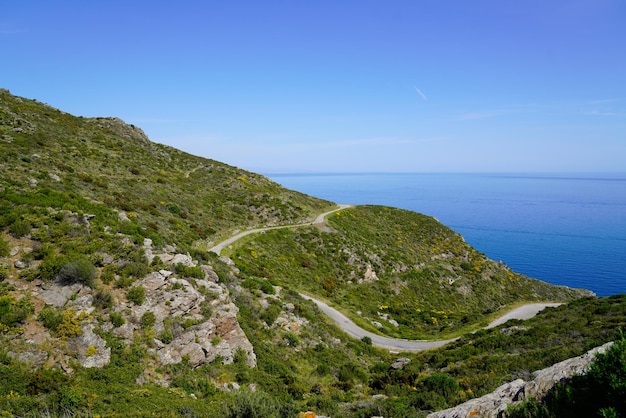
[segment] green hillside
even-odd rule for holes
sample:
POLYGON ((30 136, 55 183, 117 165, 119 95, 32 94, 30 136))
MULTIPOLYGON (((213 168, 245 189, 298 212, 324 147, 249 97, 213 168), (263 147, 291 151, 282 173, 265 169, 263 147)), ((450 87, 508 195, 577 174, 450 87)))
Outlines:
POLYGON ((315 217, 337 205, 285 189, 265 177, 148 141, 141 130, 113 118, 86 118, 73 116, 36 101, 18 97, 0 89, 0 416, 38 417, 103 416, 240 417, 293 417, 306 410, 331 417, 416 417, 487 392, 506 381, 613 339, 625 322, 626 300, 621 295, 610 298, 581 297, 587 292, 554 286, 519 275, 468 246, 458 234, 431 218, 416 213, 379 206, 359 206, 334 213, 322 224, 311 224, 315 217), (416 353, 399 353, 376 348, 370 341, 351 338, 299 293, 306 293, 332 303, 363 327, 378 333, 409 338, 442 338, 477 330, 506 307, 529 301, 572 301, 555 309, 549 309, 509 333, 507 325, 466 335, 443 348, 416 353), (206 250, 240 231, 279 224, 287 227, 249 235, 227 247, 223 258, 206 250))
POLYGON ((433 218, 405 210, 376 206, 360 206, 335 213, 328 218, 329 228, 308 227, 267 231, 235 248, 231 255, 239 268, 252 279, 261 278, 282 286, 320 296, 330 301, 363 327, 388 335, 411 339, 440 338, 486 324, 489 317, 506 306, 522 302, 539 301, 564 301, 579 297, 583 294, 578 290, 555 286, 517 274, 501 263, 494 262, 465 243, 462 237, 433 218))
POLYGON ((33 225, 41 220, 41 210, 48 208, 103 212, 92 221, 96 229, 102 216, 117 217, 113 211, 126 213, 137 233, 157 241, 190 246, 227 236, 231 231, 264 225, 291 224, 308 219, 323 208, 332 207, 331 203, 282 188, 265 177, 211 160, 191 155, 170 147, 150 142, 140 129, 115 118, 85 118, 73 116, 36 101, 16 97, 3 90, 0 95, 0 188, 4 189, 2 223, 4 227, 17 217, 33 225))

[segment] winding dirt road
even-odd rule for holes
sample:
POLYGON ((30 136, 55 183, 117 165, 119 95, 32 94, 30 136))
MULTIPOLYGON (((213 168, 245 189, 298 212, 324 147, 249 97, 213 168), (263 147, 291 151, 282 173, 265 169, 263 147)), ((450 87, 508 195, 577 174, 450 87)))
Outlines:
POLYGON ((261 233, 269 230, 285 228, 291 228, 322 224, 326 216, 335 212, 351 207, 353 205, 340 204, 338 207, 330 211, 323 213, 316 217, 314 221, 300 224, 266 227, 248 230, 239 233, 233 236, 209 249, 209 251, 220 255, 223 249, 245 236, 256 233, 261 233))
MULTIPOLYGON (((369 337, 375 346, 394 351, 420 351, 430 349, 439 348, 457 339, 437 340, 410 340, 386 337, 372 333, 361 328, 338 310, 319 300, 307 295, 300 293, 302 297, 315 303, 319 309, 332 319, 342 330, 351 336, 358 339, 369 337)), ((254 229, 241 232, 214 246, 209 251, 219 255, 223 249, 245 236, 256 233, 260 233, 270 230, 284 228, 291 228, 323 224, 326 216, 336 212, 353 206, 342 204, 333 210, 323 213, 316 217, 314 221, 300 224, 268 227, 254 229)), ((531 303, 516 308, 503 315, 488 325, 486 329, 492 328, 502 324, 511 319, 529 319, 547 307, 554 307, 560 305, 559 303, 531 303)))
MULTIPOLYGON (((429 349, 438 348, 451 342, 457 339, 437 340, 410 340, 386 337, 372 333, 361 328, 340 312, 334 308, 323 302, 310 296, 300 293, 302 297, 312 301, 344 331, 348 334, 355 338, 360 339, 367 337, 371 338, 373 345, 390 350, 405 351, 420 351, 429 349)), ((499 318, 490 323, 485 329, 492 328, 502 324, 511 319, 529 319, 545 308, 559 306, 559 303, 533 303, 520 306, 508 312, 499 318)))

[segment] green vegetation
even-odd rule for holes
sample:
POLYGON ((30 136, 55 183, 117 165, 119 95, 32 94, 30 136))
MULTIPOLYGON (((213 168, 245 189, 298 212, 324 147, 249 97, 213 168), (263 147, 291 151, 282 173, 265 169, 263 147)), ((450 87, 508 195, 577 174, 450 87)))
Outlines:
POLYGON ((92 287, 93 287, 97 272, 94 266, 86 257, 77 256, 70 260, 62 266, 58 273, 58 279, 67 284, 80 283, 92 287))
POLYGON ((141 130, 113 118, 81 118, 64 113, 36 101, 15 97, 4 91, 0 95, 0 226, 18 238, 35 232, 40 238, 53 236, 99 234, 105 225, 130 236, 138 243, 149 237, 157 245, 167 242, 190 248, 226 236, 235 229, 277 224, 292 224, 312 218, 314 214, 332 205, 328 202, 285 189, 263 176, 225 165, 216 161, 194 156, 166 146, 150 142, 141 130), (49 222, 47 207, 57 210, 55 222, 49 222), (121 221, 117 212, 124 212, 128 221, 121 221), (47 224, 45 235, 37 226, 47 224), (84 218, 85 213, 96 216, 89 219, 84 218))
POLYGON ((137 286, 130 288, 127 292, 127 299, 137 305, 142 305, 145 299, 145 289, 141 286, 137 286))
POLYGON ((333 231, 327 231, 313 227, 273 230, 255 236, 233 250, 231 255, 240 269, 249 277, 242 285, 249 287, 263 284, 259 277, 265 278, 281 286, 323 296, 364 328, 393 336, 414 339, 460 334, 485 323, 487 318, 502 307, 524 301, 563 301, 582 296, 581 292, 572 289, 556 287, 515 273, 502 264, 493 262, 467 245, 459 235, 430 217, 408 211, 378 206, 361 206, 337 212, 329 218, 333 231), (373 320, 382 325, 377 328, 372 325, 373 320))
POLYGON ((284 189, 264 177, 148 141, 140 130, 111 118, 80 118, 0 90, 0 411, 7 416, 113 416, 292 417, 307 409, 328 416, 357 417, 385 416, 414 417, 487 393, 506 381, 520 377, 613 339, 616 331, 626 325, 626 296, 581 299, 578 291, 559 288, 518 275, 467 246, 459 235, 429 217, 392 208, 365 206, 338 212, 325 225, 273 230, 249 236, 229 249, 235 265, 206 250, 236 230, 308 222, 333 204, 284 189), (312 302, 301 299, 299 291, 325 298, 369 330, 408 338, 462 334, 481 325, 505 305, 541 300, 574 301, 524 322, 514 321, 497 328, 466 335, 441 349, 417 353, 392 353, 373 346, 371 339, 355 340, 339 330, 312 302), (247 366, 254 357, 241 348, 198 364, 185 352, 171 364, 159 361, 159 348, 174 346, 185 332, 190 336, 185 346, 210 341, 210 348, 228 346, 235 326, 240 326, 254 349, 256 367, 247 366), (96 358, 103 350, 98 344, 79 342, 96 334, 110 351, 110 362, 102 367, 80 367, 80 357, 96 358), (157 257, 150 261, 150 254, 189 254, 198 266, 172 265, 157 257), (164 322, 153 308, 153 286, 162 285, 163 306, 173 310, 164 322), (174 311, 186 291, 199 299, 194 312, 174 311), (409 360, 403 368, 392 367, 400 357, 409 360), (215 326, 198 331, 207 319, 215 326), (140 281, 148 274, 153 282, 140 281))

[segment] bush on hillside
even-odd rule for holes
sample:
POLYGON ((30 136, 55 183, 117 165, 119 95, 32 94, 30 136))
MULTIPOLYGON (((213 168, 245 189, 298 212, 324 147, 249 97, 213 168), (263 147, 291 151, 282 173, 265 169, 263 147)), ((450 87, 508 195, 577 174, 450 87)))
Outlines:
POLYGON ((95 267, 85 256, 78 256, 69 260, 59 271, 59 279, 66 284, 71 284, 78 283, 92 287, 93 287, 97 272, 95 267))
POLYGON ((10 253, 10 249, 8 244, 5 239, 1 236, 0 237, 0 257, 5 257, 9 255, 10 253))
POLYGON ((134 304, 139 305, 143 304, 143 303, 145 299, 145 290, 146 289, 141 286, 137 286, 130 288, 127 293, 127 297, 129 301, 133 302, 134 304))
POLYGON ((23 237, 27 235, 31 232, 32 226, 28 221, 22 220, 17 220, 11 224, 9 228, 10 233, 17 238, 23 237))

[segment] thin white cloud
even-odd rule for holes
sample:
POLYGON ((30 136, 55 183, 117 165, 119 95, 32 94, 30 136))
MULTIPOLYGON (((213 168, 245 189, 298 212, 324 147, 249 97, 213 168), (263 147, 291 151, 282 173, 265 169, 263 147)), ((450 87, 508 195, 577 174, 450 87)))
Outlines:
POLYGON ((415 91, 417 92, 424 101, 428 101, 428 97, 417 87, 414 86, 415 91))
POLYGON ((511 105, 503 106, 499 108, 478 110, 476 111, 461 111, 459 118, 461 120, 476 120, 493 118, 507 115, 540 111, 541 110, 546 108, 546 105, 530 104, 525 105, 511 105))
POLYGON ((617 116, 618 117, 625 116, 626 114, 626 113, 622 112, 609 111, 593 110, 589 110, 591 111, 586 111, 582 112, 582 114, 590 116, 600 116, 613 117, 617 116))
POLYGON ((509 109, 496 109, 494 110, 487 110, 471 112, 463 112, 460 116, 460 120, 476 120, 487 119, 505 115, 517 112, 509 109))

